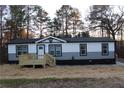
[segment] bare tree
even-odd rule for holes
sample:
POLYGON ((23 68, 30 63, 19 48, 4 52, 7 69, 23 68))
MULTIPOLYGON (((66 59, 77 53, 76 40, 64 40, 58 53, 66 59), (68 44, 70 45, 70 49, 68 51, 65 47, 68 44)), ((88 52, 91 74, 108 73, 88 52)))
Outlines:
POLYGON ((73 36, 76 35, 76 31, 79 26, 82 25, 83 22, 82 21, 80 18, 81 18, 81 15, 78 9, 76 8, 71 7, 73 6, 67 5, 63 5, 60 9, 56 11, 56 15, 58 20, 59 18, 61 25, 61 29, 63 32, 63 36, 67 36, 66 37, 70 34, 69 31, 73 30, 73 36))
POLYGON ((3 36, 3 16, 6 14, 4 13, 3 13, 6 7, 5 5, 0 5, 0 44, 2 48, 3 36))
POLYGON ((76 32, 77 28, 82 27, 80 26, 84 24, 83 23, 81 19, 80 20, 81 16, 81 15, 78 9, 77 8, 73 8, 72 11, 71 16, 70 14, 71 18, 72 26, 73 32, 73 36, 77 35, 76 34, 76 32))
POLYGON ((61 21, 62 26, 63 30, 63 36, 64 34, 64 29, 67 37, 68 35, 68 28, 69 30, 71 16, 70 16, 72 12, 72 7, 69 5, 64 5, 58 10, 57 10, 56 14, 57 16, 61 21))
POLYGON ((47 25, 46 27, 47 23, 48 19, 49 21, 48 13, 43 9, 41 8, 43 7, 38 6, 38 10, 37 11, 36 16, 34 16, 34 19, 35 25, 40 31, 40 39, 43 35, 43 30, 47 28, 47 25))
POLYGON ((30 6, 28 4, 27 8, 27 12, 26 10, 27 14, 27 40, 29 37, 29 29, 30 19, 30 15, 29 10, 30 12, 30 6))
POLYGON ((105 11, 107 12, 103 12, 102 15, 103 16, 98 16, 93 19, 90 19, 91 23, 92 26, 92 22, 96 25, 92 27, 95 28, 101 27, 107 31, 108 34, 109 32, 114 40, 115 40, 115 36, 117 32, 121 30, 122 26, 124 23, 123 16, 124 18, 124 13, 121 9, 120 12, 121 13, 118 13, 114 12, 114 8, 110 7, 108 7, 110 8, 105 11), (92 20, 94 21, 91 21, 92 20))
POLYGON ((3 59, 3 48, 2 50, 3 44, 3 18, 5 14, 4 11, 6 7, 5 5, 0 5, 0 65, 2 63, 3 59))
MULTIPOLYGON (((90 21, 90 25, 89 26, 91 30, 97 30, 95 29, 101 30, 102 34, 102 37, 105 35, 103 34, 105 29, 103 28, 103 24, 101 20, 99 19, 103 17, 103 13, 104 14, 109 10, 109 6, 107 5, 94 5, 90 7, 90 13, 87 17, 86 20, 90 21), (102 25, 99 27, 94 27, 97 25, 102 25)), ((109 36, 109 35, 108 34, 108 36, 109 36)))

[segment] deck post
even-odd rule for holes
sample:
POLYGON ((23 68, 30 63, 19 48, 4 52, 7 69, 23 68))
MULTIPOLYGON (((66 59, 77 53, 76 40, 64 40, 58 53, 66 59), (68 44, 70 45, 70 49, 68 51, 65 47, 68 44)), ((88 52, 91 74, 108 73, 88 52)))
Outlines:
POLYGON ((19 65, 19 69, 23 68, 22 67, 22 65, 19 65))
POLYGON ((35 65, 33 63, 33 67, 35 70, 35 65))
POLYGON ((45 64, 44 63, 43 68, 45 68, 45 64))

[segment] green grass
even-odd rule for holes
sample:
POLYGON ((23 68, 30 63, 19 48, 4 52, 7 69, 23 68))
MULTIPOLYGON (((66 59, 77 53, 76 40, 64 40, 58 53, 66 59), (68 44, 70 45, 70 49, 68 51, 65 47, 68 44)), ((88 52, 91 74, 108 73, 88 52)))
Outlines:
POLYGON ((59 80, 66 80, 64 81, 69 80, 71 80, 69 78, 65 78, 61 79, 57 78, 46 78, 42 79, 4 79, 0 80, 0 85, 4 87, 14 87, 12 88, 21 86, 32 83, 38 83, 36 84, 42 83, 40 84, 45 83, 43 84, 50 82, 50 81, 55 82, 59 80))
POLYGON ((41 87, 50 88, 74 88, 78 87, 76 88, 91 88, 95 87, 93 88, 102 87, 124 87, 124 80, 121 80, 117 78, 105 78, 107 79, 102 78, 98 79, 94 78, 60 78, 62 79, 56 78, 45 78, 43 79, 4 79, 0 80, 0 87, 13 88, 22 88, 20 87, 27 88, 27 87, 34 88, 40 87, 43 88, 41 87))
POLYGON ((30 83, 30 80, 20 79, 6 79, 8 80, 4 79, 6 80, 0 80, 0 83, 2 87, 17 87, 24 84, 30 83))

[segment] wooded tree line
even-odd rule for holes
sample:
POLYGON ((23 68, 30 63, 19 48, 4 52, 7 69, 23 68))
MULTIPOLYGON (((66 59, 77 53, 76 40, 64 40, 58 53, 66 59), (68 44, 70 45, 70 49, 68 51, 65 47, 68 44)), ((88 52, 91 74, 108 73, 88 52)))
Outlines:
POLYGON ((81 14, 79 10, 69 5, 62 5, 59 10, 58 8, 56 11, 55 16, 53 19, 50 18, 48 13, 40 6, 34 5, 10 5, 6 6, 4 5, 0 5, 0 20, 1 44, 2 46, 3 40, 2 40, 5 35, 8 41, 12 39, 22 38, 24 35, 25 34, 26 34, 24 38, 33 38, 35 33, 38 33, 38 37, 42 38, 42 37, 50 35, 58 37, 83 37, 89 37, 89 33, 90 32, 86 31, 84 24, 89 24, 87 26, 90 31, 99 30, 97 31, 102 31, 102 36, 103 38, 106 34, 108 36, 106 37, 111 37, 114 39, 115 39, 115 35, 119 33, 121 34, 121 38, 123 38, 122 32, 123 34, 124 18, 124 12, 123 7, 119 7, 118 5, 118 12, 115 12, 114 9, 115 6, 103 5, 92 5, 90 8, 89 14, 86 17, 86 22, 88 22, 89 23, 84 23, 81 19, 81 14), (20 32, 23 32, 24 28, 27 31, 23 34, 20 32), (8 32, 7 36, 5 33, 7 33, 8 32))

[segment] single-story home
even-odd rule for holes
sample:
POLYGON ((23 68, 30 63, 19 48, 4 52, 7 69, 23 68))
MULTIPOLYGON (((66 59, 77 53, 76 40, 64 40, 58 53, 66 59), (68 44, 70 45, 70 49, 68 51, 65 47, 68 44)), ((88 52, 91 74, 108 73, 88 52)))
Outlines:
POLYGON ((59 38, 51 36, 47 36, 49 37, 34 39, 18 39, 12 40, 12 41, 8 43, 8 62, 10 63, 14 62, 18 62, 18 56, 22 54, 28 53, 31 54, 35 54, 39 57, 43 56, 46 53, 48 53, 54 56, 56 59, 57 64, 97 64, 95 63, 102 64, 114 64, 116 63, 115 48, 115 40, 109 39, 111 38, 103 37, 89 37, 87 38, 83 37, 65 38, 59 38))

